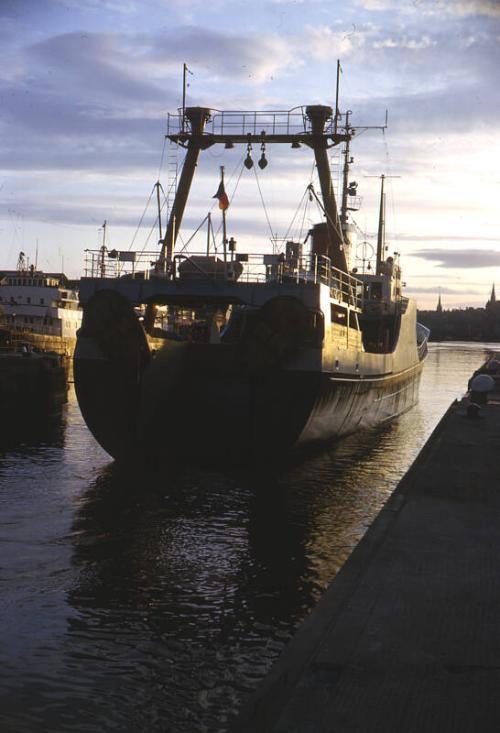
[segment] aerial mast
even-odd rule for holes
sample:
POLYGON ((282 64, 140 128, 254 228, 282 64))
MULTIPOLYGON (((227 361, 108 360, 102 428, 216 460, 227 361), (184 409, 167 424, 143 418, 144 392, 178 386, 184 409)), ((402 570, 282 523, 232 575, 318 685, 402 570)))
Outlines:
POLYGON ((100 249, 100 277, 103 278, 105 277, 105 264, 106 242, 106 235, 107 221, 105 220, 102 227, 103 231, 103 238, 102 245, 100 249))
POLYGON ((342 229, 345 231, 347 224, 347 212, 348 208, 347 204, 348 188, 349 186, 348 181, 350 166, 353 160, 350 156, 350 145, 351 137, 349 132, 350 128, 349 121, 349 117, 352 112, 349 109, 346 113, 345 131, 346 129, 346 139, 344 153, 343 181, 342 190, 341 210, 340 217, 342 229))
POLYGON ((381 179, 380 201, 379 210, 379 219, 377 239, 376 266, 376 274, 379 275, 382 273, 382 264, 384 260, 385 246, 385 226, 386 210, 384 185, 387 178, 400 178, 400 176, 383 174, 380 176, 367 176, 368 178, 372 178, 376 177, 381 179))

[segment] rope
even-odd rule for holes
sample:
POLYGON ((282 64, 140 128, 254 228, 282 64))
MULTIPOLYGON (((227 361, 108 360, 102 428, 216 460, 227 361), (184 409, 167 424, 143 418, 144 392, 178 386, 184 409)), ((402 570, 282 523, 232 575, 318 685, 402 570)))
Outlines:
MULTIPOLYGON (((393 238, 397 243, 397 236, 396 215, 394 199, 394 191, 392 182, 392 178, 389 178, 390 184, 389 188, 390 194, 390 202, 392 219, 394 228, 393 233, 393 238)), ((391 175, 392 173, 392 168, 388 144, 384 129, 382 129, 382 133, 384 146, 386 157, 388 174, 391 175)), ((399 251, 399 244, 398 249, 399 251)))
MULTIPOLYGON (((285 240, 288 239, 288 236, 293 226, 303 201, 304 197, 308 194, 309 190, 309 185, 313 182, 315 167, 315 163, 313 163, 309 180, 309 184, 306 188, 302 197, 298 205, 288 229, 285 234, 285 240)), ((304 214, 299 237, 300 239, 303 228, 303 226, 305 219, 305 217, 308 206, 308 201, 306 198, 306 204, 304 208, 304 214)))
POLYGON ((179 253, 182 253, 187 247, 192 240, 198 232, 208 219, 208 213, 205 217, 183 246, 179 253))
POLYGON ((295 220, 303 204, 304 198, 306 198, 306 208, 308 202, 307 198, 308 190, 307 186, 298 205, 289 226, 285 234, 284 239, 287 240, 290 232, 295 222, 295 220))
MULTIPOLYGON (((142 249, 139 254, 142 255, 144 252, 153 232, 157 229, 158 222, 159 220, 159 216, 157 215, 153 224, 151 227, 142 249)), ((160 208, 160 217, 166 202, 166 198, 164 198, 164 200, 160 208)), ((163 193, 163 189, 160 185, 162 191, 163 193)))
POLYGON ((164 134, 163 142, 163 145, 161 154, 159 167, 157 180, 159 180, 160 176, 163 166, 167 138, 164 134))
POLYGON ((154 190, 155 190, 155 186, 153 186, 153 188, 151 192, 145 207, 134 234, 130 245, 129 246, 129 251, 131 250, 133 246, 139 230, 141 226, 146 213, 152 198, 154 190))
POLYGON ((267 210, 263 196, 256 168, 257 167, 253 166, 254 173, 261 200, 268 225, 270 230, 271 236, 271 240, 273 240, 274 234, 272 227, 267 210))

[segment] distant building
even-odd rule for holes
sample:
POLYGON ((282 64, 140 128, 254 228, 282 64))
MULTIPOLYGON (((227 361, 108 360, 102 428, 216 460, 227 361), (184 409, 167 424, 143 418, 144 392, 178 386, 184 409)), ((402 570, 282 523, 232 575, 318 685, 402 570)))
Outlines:
POLYGON ((441 294, 439 293, 438 301, 436 309, 437 314, 438 313, 442 313, 443 311, 443 309, 441 299, 441 294))
POLYGON ((486 308, 495 306, 497 302, 495 290, 495 284, 493 283, 491 292, 490 297, 486 304, 486 308))

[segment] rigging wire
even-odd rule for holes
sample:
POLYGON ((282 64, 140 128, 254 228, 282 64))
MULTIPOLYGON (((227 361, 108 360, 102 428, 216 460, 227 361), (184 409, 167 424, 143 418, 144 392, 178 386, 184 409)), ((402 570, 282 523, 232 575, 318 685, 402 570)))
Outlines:
POLYGON ((268 213, 265 203, 260 184, 255 165, 253 167, 254 173, 257 184, 258 189, 265 215, 270 231, 271 235, 271 242, 275 238, 275 234, 274 234, 268 213))
POLYGON ((194 231, 178 253, 179 254, 183 252, 187 247, 198 232, 208 219, 208 214, 207 214, 198 226, 195 231, 194 231))
POLYGON ((164 159, 166 147, 167 136, 165 134, 163 137, 163 145, 161 154, 159 167, 157 180, 159 180, 163 166, 164 159))
MULTIPOLYGON (((243 154, 240 159, 229 176, 229 183, 231 182, 239 166, 240 168, 240 172, 234 190, 229 199, 231 204, 239 184, 243 170, 243 154)), ((177 253, 183 253, 195 235, 199 230, 204 222, 206 221, 207 217, 205 217, 202 223, 198 227, 191 237, 184 244, 180 231, 178 235, 183 245, 177 253)), ((222 227, 222 223, 221 221, 215 235, 213 233, 213 226, 212 230, 215 252, 217 252, 217 248, 215 244, 215 236, 218 235, 222 227)), ((212 212, 218 201, 213 201, 209 211, 212 212)))
MULTIPOLYGON (((309 183, 305 190, 303 195, 298 205, 291 222, 285 234, 284 239, 287 240, 290 232, 294 224, 296 218, 301 208, 304 197, 308 194, 309 190, 309 185, 313 183, 315 168, 315 163, 312 164, 311 173, 309 179, 309 183)), ((299 238, 301 238, 301 234, 305 218, 306 211, 308 207, 308 199, 306 199, 306 204, 304 208, 304 215, 300 232, 299 238)))
POLYGON ((160 213, 156 216, 155 220, 152 225, 144 243, 143 247, 139 254, 141 255, 145 253, 144 252, 153 232, 157 227, 159 221, 159 217, 163 211, 166 204, 166 199, 165 197, 160 209, 160 213))
MULTIPOLYGON (((396 223, 396 216, 394 196, 394 191, 392 181, 392 177, 389 180, 390 203, 391 209, 391 213, 393 225, 393 236, 395 241, 397 242, 397 233, 398 231, 396 223)), ((382 129, 383 142, 385 151, 386 159, 386 164, 389 176, 392 175, 392 165, 390 157, 388 142, 384 131, 386 130, 382 129)), ((398 249, 399 251, 399 244, 398 249)))
POLYGON ((136 238, 145 216, 155 189, 154 185, 148 199, 145 207, 138 224, 129 247, 129 251, 131 250, 134 244, 136 238))

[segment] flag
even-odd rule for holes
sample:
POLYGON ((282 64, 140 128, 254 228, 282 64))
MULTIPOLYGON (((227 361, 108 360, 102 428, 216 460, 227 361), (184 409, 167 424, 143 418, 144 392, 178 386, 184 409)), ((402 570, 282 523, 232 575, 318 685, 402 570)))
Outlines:
POLYGON ((217 198, 219 201, 219 209, 223 210, 223 211, 227 209, 229 205, 229 200, 225 190, 223 181, 221 181, 217 191, 213 198, 217 198))

